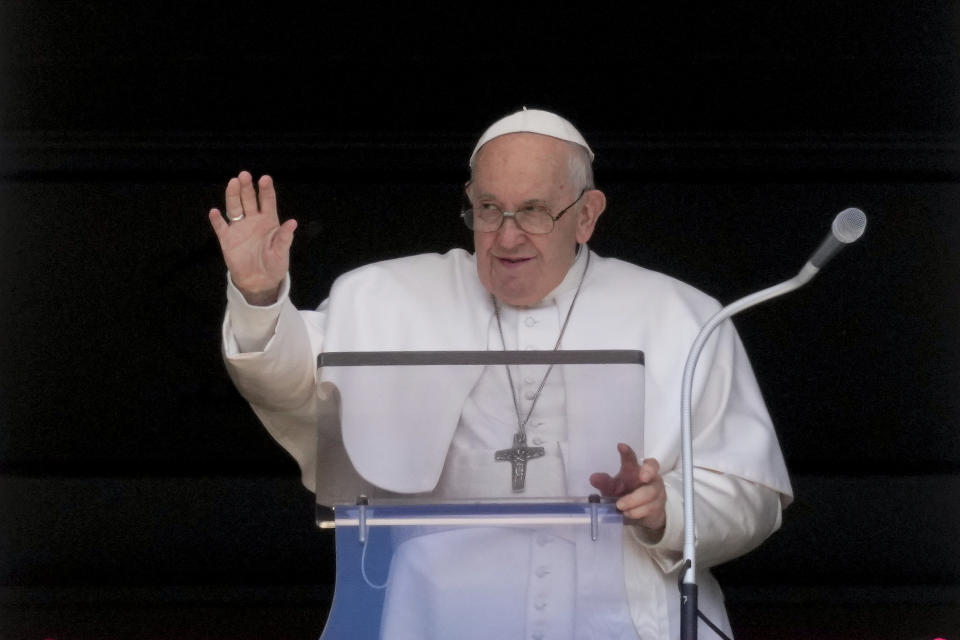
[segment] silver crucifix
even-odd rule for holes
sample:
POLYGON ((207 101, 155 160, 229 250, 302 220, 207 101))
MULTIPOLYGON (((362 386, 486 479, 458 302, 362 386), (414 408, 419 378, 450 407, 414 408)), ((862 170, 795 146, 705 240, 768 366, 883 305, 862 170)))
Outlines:
POLYGON ((513 448, 496 451, 495 456, 495 461, 507 461, 511 462, 512 491, 523 491, 525 486, 526 466, 527 461, 545 455, 545 449, 541 447, 527 447, 526 436, 523 432, 514 434, 513 448))

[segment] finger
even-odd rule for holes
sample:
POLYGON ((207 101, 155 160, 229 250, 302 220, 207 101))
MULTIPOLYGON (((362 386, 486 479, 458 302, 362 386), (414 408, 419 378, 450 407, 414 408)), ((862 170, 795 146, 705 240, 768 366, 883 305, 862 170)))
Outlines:
POLYGON ((658 493, 653 485, 644 485, 620 497, 616 504, 617 508, 624 512, 631 510, 637 509, 655 501, 658 497, 658 493))
POLYGON ((622 471, 615 476, 610 476, 606 473, 600 474, 593 474, 591 477, 591 484, 599 490, 603 496, 618 497, 628 493, 638 485, 631 483, 624 479, 622 471))
POLYGON ((225 194, 225 206, 228 219, 234 219, 240 217, 244 214, 240 196, 240 182, 238 178, 231 178, 227 184, 225 194))
POLYGON ((632 509, 624 512, 623 514, 627 519, 638 521, 639 524, 649 529, 656 530, 662 529, 666 523, 666 515, 664 506, 659 504, 649 504, 636 509, 632 509))
POLYGON ((658 529, 664 526, 666 519, 666 498, 665 494, 658 494, 654 499, 637 506, 624 509, 622 511, 626 517, 640 521, 642 525, 654 529, 658 529))
POLYGON ((240 198, 242 205, 242 210, 245 215, 251 215, 255 214, 259 211, 257 203, 257 197, 251 174, 246 171, 241 171, 238 177, 240 188, 240 198))
POLYGON ((621 458, 621 467, 617 477, 620 479, 621 485, 618 489, 618 496, 627 493, 635 489, 644 483, 640 476, 641 461, 638 460, 636 454, 630 446, 624 443, 619 443, 618 448, 621 458))
POLYGON ((260 213, 277 217, 276 195, 274 185, 272 179, 269 175, 264 175, 258 180, 260 203, 260 213))
POLYGON ((639 470, 639 474, 640 482, 646 484, 654 481, 658 477, 660 468, 658 460, 654 458, 649 458, 644 460, 642 465, 639 470))
POLYGON ((622 466, 633 465, 639 466, 640 464, 636 455, 636 454, 630 446, 624 443, 619 443, 617 447, 620 454, 622 466))
POLYGON ((599 491, 602 496, 611 496, 618 495, 614 492, 615 484, 615 479, 607 473, 593 473, 589 478, 590 484, 599 491))
POLYGON ((272 239, 272 244, 275 251, 284 251, 288 252, 292 243, 297 224, 296 220, 291 219, 283 223, 276 231, 272 239))
POLYGON ((656 512, 655 505, 650 503, 646 503, 637 507, 624 509, 621 510, 622 514, 628 518, 635 520, 640 520, 649 516, 656 512))
POLYGON ((227 229, 229 225, 224 219, 222 214, 219 209, 212 208, 208 214, 208 217, 213 228, 218 237, 227 229))

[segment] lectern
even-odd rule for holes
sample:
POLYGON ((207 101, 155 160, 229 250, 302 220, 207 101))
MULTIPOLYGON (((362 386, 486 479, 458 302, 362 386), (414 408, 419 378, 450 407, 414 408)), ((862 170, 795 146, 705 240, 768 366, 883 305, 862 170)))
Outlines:
MULTIPOLYGON (((318 502, 317 519, 322 528, 336 528, 336 582, 334 598, 322 640, 375 639, 400 640, 526 638, 534 640, 638 638, 629 614, 623 571, 623 518, 610 499, 589 494, 589 471, 617 471, 616 442, 627 440, 642 456, 643 353, 635 351, 532 351, 528 352, 397 352, 321 354, 319 361, 325 379, 337 384, 343 418, 365 421, 359 428, 366 434, 404 427, 392 421, 420 419, 408 408, 394 412, 382 404, 369 402, 373 390, 400 386, 402 395, 421 383, 442 391, 444 380, 458 379, 466 385, 486 367, 555 368, 552 372, 573 394, 563 394, 567 402, 577 404, 590 394, 600 399, 631 393, 629 402, 613 400, 594 415, 624 423, 617 429, 591 431, 574 405, 567 427, 569 443, 543 443, 558 448, 554 456, 564 472, 557 495, 536 495, 544 485, 533 481, 516 491, 517 465, 530 464, 531 479, 538 473, 539 459, 519 460, 490 455, 489 465, 478 473, 494 476, 495 482, 456 482, 458 489, 403 495, 364 481, 355 494, 338 496, 332 506, 318 502), (500 487, 498 495, 477 495, 493 486, 500 487)), ((354 471, 364 479, 367 461, 354 471)), ((318 486, 318 498, 326 493, 318 486)))

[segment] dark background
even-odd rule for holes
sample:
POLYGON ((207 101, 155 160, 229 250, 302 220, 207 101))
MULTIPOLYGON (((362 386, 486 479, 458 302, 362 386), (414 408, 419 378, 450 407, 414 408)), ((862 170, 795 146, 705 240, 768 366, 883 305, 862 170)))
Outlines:
POLYGON ((859 2, 653 3, 630 10, 599 4, 564 12, 555 7, 321 5, 293 11, 274 3, 189 4, 145 2, 1 2, 0 14, 0 638, 314 638, 320 633, 332 592, 332 537, 313 527, 312 496, 300 486, 296 465, 273 443, 223 373, 218 344, 225 270, 205 212, 222 201, 223 184, 241 168, 276 177, 282 215, 300 221, 293 252, 293 299, 301 307, 318 305, 336 274, 371 260, 470 244, 457 218, 468 153, 484 126, 523 105, 557 110, 578 125, 597 152, 596 175, 610 202, 592 244, 595 250, 668 272, 728 301, 793 275, 824 235, 835 212, 858 205, 871 216, 867 234, 805 289, 737 319, 783 443, 797 495, 780 532, 754 553, 719 569, 738 638, 960 638, 960 258, 960 8, 956 2, 859 2))

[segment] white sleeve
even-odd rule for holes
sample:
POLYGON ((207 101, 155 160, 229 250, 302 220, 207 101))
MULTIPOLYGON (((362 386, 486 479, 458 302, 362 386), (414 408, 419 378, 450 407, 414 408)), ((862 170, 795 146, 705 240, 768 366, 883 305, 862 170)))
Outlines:
MULTIPOLYGON (((759 545, 782 524, 782 509, 791 501, 792 491, 775 432, 744 348, 731 323, 725 323, 708 342, 702 354, 693 386, 693 423, 695 533, 698 569, 706 569, 746 553, 759 545)), ((668 402, 653 418, 653 423, 670 426, 653 435, 661 434, 660 452, 667 454, 661 462, 666 494, 666 525, 661 538, 652 540, 648 531, 634 526, 630 538, 642 547, 665 573, 674 572, 681 564, 684 536, 682 471, 681 467, 678 405, 673 402, 680 397, 681 361, 676 359, 660 366, 669 384, 661 384, 668 402)))
POLYGON ((269 340, 273 336, 283 303, 288 298, 290 281, 288 275, 284 277, 276 303, 266 306, 258 306, 249 304, 234 284, 228 271, 227 280, 227 317, 230 323, 224 322, 224 349, 231 356, 239 353, 260 352, 264 350, 269 340))
MULTIPOLYGON (((695 493, 696 547, 698 568, 709 568, 744 554, 756 547, 780 527, 782 520, 781 494, 766 486, 732 475, 695 467, 694 472, 695 493)), ((652 558, 665 573, 675 571, 681 564, 684 537, 682 471, 676 470, 663 475, 667 495, 666 510, 667 519, 663 535, 656 540, 650 538, 648 532, 640 527, 631 527, 634 540, 646 549, 652 558)))
POLYGON ((223 354, 228 373, 242 396, 248 401, 272 437, 292 455, 301 468, 304 485, 313 489, 318 445, 318 428, 325 424, 331 427, 325 437, 335 442, 339 440, 336 417, 337 407, 336 400, 324 385, 318 387, 316 359, 322 347, 326 312, 326 302, 316 311, 298 311, 288 298, 289 278, 285 278, 278 303, 265 307, 250 306, 232 284, 228 285, 228 304, 222 328, 223 354))

